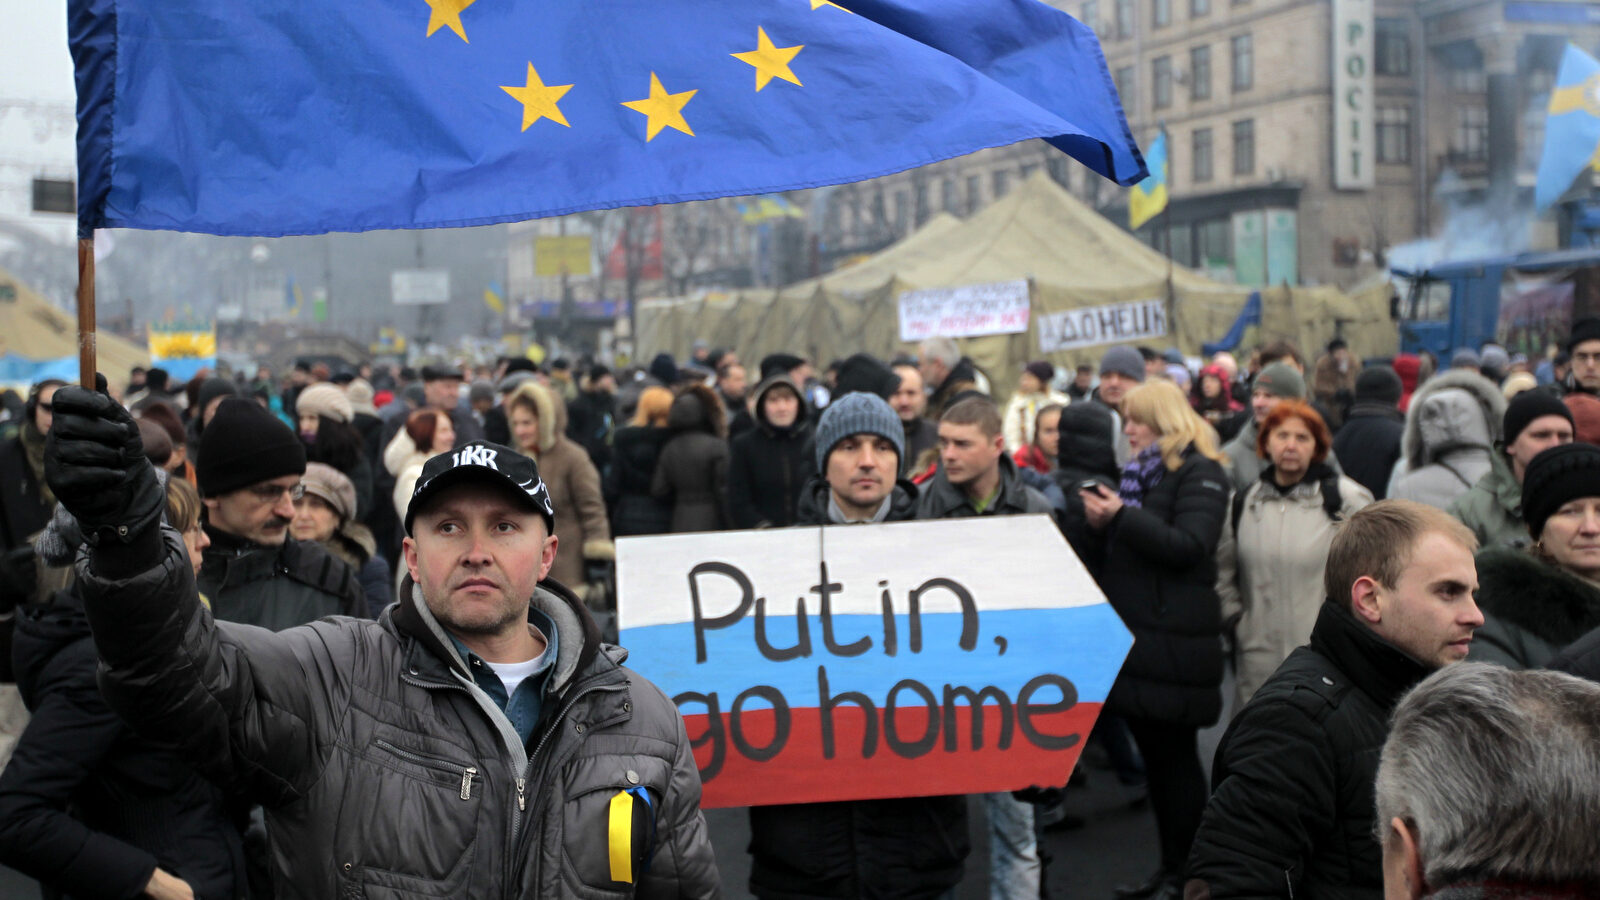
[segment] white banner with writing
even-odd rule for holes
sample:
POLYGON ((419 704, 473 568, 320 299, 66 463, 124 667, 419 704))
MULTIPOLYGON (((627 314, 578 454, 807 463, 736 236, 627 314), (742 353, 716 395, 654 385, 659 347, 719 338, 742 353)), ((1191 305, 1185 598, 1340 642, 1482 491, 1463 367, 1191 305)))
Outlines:
POLYGON ((959 337, 1020 333, 1027 330, 1030 312, 1028 281, 1017 281, 972 285, 950 288, 903 292, 898 296, 901 341, 913 342, 936 336, 959 337))
POLYGON ((1165 301, 1160 298, 1087 307, 1039 316, 1037 321, 1040 351, 1047 354, 1063 350, 1163 336, 1168 332, 1165 301))

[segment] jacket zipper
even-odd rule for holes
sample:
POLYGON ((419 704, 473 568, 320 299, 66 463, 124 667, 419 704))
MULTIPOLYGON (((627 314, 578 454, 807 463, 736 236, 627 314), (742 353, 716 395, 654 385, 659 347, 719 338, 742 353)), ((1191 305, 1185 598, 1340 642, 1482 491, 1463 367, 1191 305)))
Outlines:
POLYGON ((461 786, 459 794, 461 800, 471 800, 471 783, 480 771, 474 766, 461 766, 451 761, 423 755, 408 751, 382 739, 378 739, 373 743, 391 754, 423 767, 453 775, 459 770, 461 774, 461 786))

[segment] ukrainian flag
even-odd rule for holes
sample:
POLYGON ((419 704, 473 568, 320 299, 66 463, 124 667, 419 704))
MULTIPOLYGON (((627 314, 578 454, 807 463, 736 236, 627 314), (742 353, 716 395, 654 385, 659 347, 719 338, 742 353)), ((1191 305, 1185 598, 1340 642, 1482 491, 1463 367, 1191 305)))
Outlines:
POLYGON ((1165 209, 1168 203, 1168 152, 1166 131, 1162 131, 1152 143, 1144 155, 1150 175, 1132 187, 1129 203, 1130 229, 1135 230, 1165 209))
POLYGON ((1568 44, 1564 53, 1556 84, 1551 94, 1545 131, 1545 144, 1538 171, 1536 186, 1536 207, 1541 212, 1555 203, 1567 190, 1578 176, 1592 167, 1600 153, 1600 62, 1574 45, 1568 44))

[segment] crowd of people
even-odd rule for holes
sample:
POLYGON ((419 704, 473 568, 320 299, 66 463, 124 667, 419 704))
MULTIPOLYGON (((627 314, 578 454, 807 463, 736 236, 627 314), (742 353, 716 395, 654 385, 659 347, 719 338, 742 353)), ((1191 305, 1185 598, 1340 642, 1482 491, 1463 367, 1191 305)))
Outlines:
MULTIPOLYGON (((615 536, 1026 514, 1049 515, 1136 639, 1093 733, 1125 781, 1146 786, 1159 842, 1150 877, 1117 897, 1380 896, 1591 896, 1600 889, 1600 830, 1564 819, 1600 811, 1600 688, 1545 668, 1600 680, 1600 320, 1579 319, 1565 345, 1534 361, 1492 344, 1451 355, 1360 360, 1337 338, 1312 362, 1288 341, 1265 343, 1244 361, 1119 345, 1075 370, 1031 361, 1013 384, 997 384, 949 338, 930 338, 902 359, 855 354, 825 367, 784 352, 753 360, 697 342, 690 356, 617 371, 588 359, 411 368, 306 364, 285 373, 204 373, 181 385, 153 368, 97 394, 49 380, 8 401, 0 432, 0 627, 0 792, 0 860, 70 897, 489 896, 517 885, 544 895, 589 896, 634 885, 642 896, 713 896, 718 891, 688 741, 669 704, 602 639, 614 606, 615 536), (461 592, 505 594, 502 618, 479 622, 463 612, 461 592), (1232 714, 1207 780, 1198 733, 1232 714), (1495 740, 1538 746, 1509 763, 1495 740), (1465 783, 1490 796, 1482 805, 1454 800, 1465 783)), ((967 797, 921 797, 751 808, 751 892, 762 898, 943 897, 961 881, 969 854, 967 797)), ((993 898, 1041 897, 1068 880, 1052 870, 1039 835, 1060 813, 1055 785, 983 797, 993 898)))

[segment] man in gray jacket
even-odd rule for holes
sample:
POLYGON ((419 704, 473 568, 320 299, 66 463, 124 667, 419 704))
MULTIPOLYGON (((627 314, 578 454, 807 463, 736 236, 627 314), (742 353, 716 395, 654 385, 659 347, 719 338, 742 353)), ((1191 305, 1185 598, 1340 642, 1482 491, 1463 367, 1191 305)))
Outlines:
POLYGON ((78 572, 101 663, 101 689, 112 707, 139 730, 175 741, 219 786, 266 807, 277 898, 321 898, 387 895, 505 898, 576 896, 717 897, 718 877, 699 807, 700 781, 681 718, 660 690, 621 665, 626 652, 601 643, 597 627, 573 594, 545 577, 558 551, 548 493, 532 461, 505 447, 476 441, 425 465, 405 518, 407 575, 399 601, 376 622, 334 617, 278 632, 214 621, 199 601, 179 536, 159 526, 162 496, 128 413, 104 395, 64 387, 46 455, 47 480, 90 538, 78 572))

